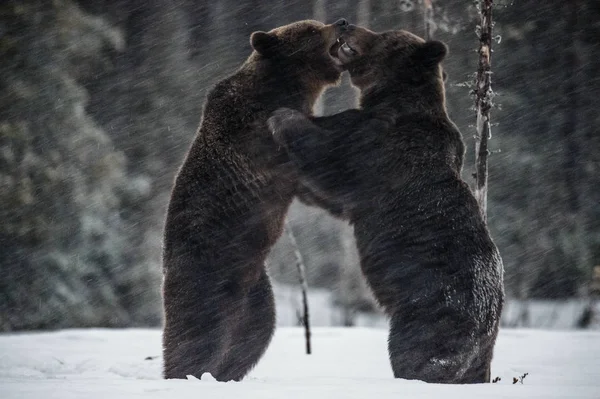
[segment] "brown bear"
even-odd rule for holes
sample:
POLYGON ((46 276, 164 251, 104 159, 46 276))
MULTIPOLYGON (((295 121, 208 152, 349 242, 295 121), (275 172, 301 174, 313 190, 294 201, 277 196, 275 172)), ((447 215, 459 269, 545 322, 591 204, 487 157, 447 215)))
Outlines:
POLYGON ((308 118, 298 111, 279 109, 268 121, 276 141, 284 147, 306 186, 353 224, 363 272, 378 301, 390 318, 388 349, 394 377, 438 383, 482 383, 490 380, 490 367, 504 298, 502 261, 471 190, 461 178, 464 146, 460 132, 447 115, 441 63, 447 52, 446 45, 437 41, 426 41, 406 31, 373 32, 350 24, 342 35, 344 43, 339 50, 339 58, 348 69, 353 84, 361 90, 360 109, 320 118, 308 118))
POLYGON ((266 32, 256 32, 251 35, 252 54, 236 73, 217 84, 208 94, 199 131, 176 178, 168 208, 164 233, 163 272, 164 331, 163 338, 164 378, 184 378, 188 375, 200 376, 209 371, 218 381, 241 380, 259 360, 270 342, 275 327, 275 310, 272 289, 264 264, 268 252, 280 235, 287 210, 296 192, 298 184, 294 169, 290 167, 286 154, 278 149, 266 125, 267 118, 279 107, 284 106, 310 114, 314 103, 326 86, 338 83, 342 70, 337 59, 332 56, 339 45, 336 41, 341 27, 347 24, 345 20, 326 25, 316 21, 301 21, 266 32))

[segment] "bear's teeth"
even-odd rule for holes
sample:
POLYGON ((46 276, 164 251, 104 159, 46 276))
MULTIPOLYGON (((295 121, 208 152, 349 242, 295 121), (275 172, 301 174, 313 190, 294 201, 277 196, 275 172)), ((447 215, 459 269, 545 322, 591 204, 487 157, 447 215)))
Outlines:
POLYGON ((348 53, 353 55, 357 53, 357 52, 346 43, 344 43, 341 47, 341 48, 344 52, 348 54, 348 53))

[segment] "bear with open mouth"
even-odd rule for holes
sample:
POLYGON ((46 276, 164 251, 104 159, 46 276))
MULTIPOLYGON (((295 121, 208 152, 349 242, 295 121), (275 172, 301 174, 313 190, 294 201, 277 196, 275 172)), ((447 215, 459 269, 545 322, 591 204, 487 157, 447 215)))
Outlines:
MULTIPOLYGON (((275 307, 271 284, 265 268, 265 257, 281 234, 286 213, 293 198, 300 191, 296 170, 290 166, 288 156, 280 151, 267 127, 266 120, 281 105, 310 115, 317 99, 325 87, 338 83, 342 69, 339 59, 333 56, 339 47, 338 38, 346 20, 327 25, 316 21, 301 21, 265 32, 254 32, 251 37, 253 52, 237 72, 217 84, 208 94, 197 135, 176 178, 169 203, 164 231, 163 252, 163 295, 164 315, 163 348, 165 378, 185 378, 188 374, 199 378, 207 371, 220 381, 241 380, 261 358, 271 339, 275 325, 275 307)), ((319 203, 317 195, 307 200, 319 203)))
POLYGON ((465 149, 460 132, 448 116, 445 103, 444 76, 440 64, 447 53, 447 47, 439 41, 426 41, 408 32, 400 30, 377 33, 361 27, 350 25, 345 27, 337 46, 338 61, 348 70, 353 85, 361 90, 360 108, 321 118, 311 118, 295 110, 279 109, 268 121, 276 142, 282 146, 297 169, 302 183, 322 199, 321 206, 328 207, 353 225, 363 272, 376 298, 390 319, 388 350, 395 378, 416 379, 434 383, 481 383, 490 381, 490 369, 504 298, 502 261, 471 190, 460 177, 465 149))

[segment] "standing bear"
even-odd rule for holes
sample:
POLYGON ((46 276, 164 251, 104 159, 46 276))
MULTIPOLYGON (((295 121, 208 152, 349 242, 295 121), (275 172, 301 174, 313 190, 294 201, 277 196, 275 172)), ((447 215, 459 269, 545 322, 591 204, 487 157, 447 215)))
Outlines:
POLYGON ((275 325, 275 311, 273 293, 264 262, 269 251, 281 234, 286 213, 298 187, 298 180, 285 152, 279 151, 266 125, 267 118, 279 107, 284 106, 311 114, 314 103, 326 86, 338 83, 342 68, 335 56, 341 27, 347 24, 345 19, 326 26, 318 21, 301 21, 266 32, 254 32, 251 37, 253 52, 237 72, 219 83, 208 93, 199 130, 176 179, 168 208, 164 233, 163 270, 164 333, 163 338, 164 378, 184 378, 188 375, 200 376, 209 371, 218 381, 241 380, 261 358, 271 339, 275 325))
POLYGON ((282 145, 297 168, 304 184, 332 207, 336 214, 344 216, 353 224, 363 272, 376 298, 390 318, 388 349, 394 377, 438 383, 480 383, 489 381, 491 363, 504 298, 502 261, 481 214, 480 209, 467 184, 460 177, 465 147, 460 133, 447 114, 442 70, 440 64, 447 52, 446 45, 437 41, 426 41, 406 31, 373 32, 350 24, 340 38, 345 42, 339 49, 339 58, 348 69, 353 84, 361 90, 360 108, 327 117, 310 119, 299 112, 287 109, 277 111, 268 121, 276 141, 282 145))

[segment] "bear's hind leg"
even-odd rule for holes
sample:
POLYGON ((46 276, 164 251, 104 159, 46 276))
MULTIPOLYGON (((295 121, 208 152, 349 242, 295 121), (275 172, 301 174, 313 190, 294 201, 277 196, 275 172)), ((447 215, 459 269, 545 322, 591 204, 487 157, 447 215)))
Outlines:
POLYGON ((391 317, 388 348, 391 364, 395 378, 414 379, 432 383, 450 383, 454 384, 477 383, 483 383, 489 367, 481 357, 481 348, 464 331, 460 331, 453 323, 445 322, 443 317, 438 318, 431 316, 420 319, 402 317, 398 312, 391 317))
POLYGON ((218 316, 203 315, 193 319, 198 322, 197 327, 189 328, 183 333, 180 322, 172 322, 166 325, 163 338, 164 377, 168 379, 175 378, 185 379, 188 374, 200 378, 204 372, 214 373, 223 353, 223 337, 225 333, 223 322, 218 316))
POLYGON ((165 313, 165 325, 163 333, 163 343, 164 377, 168 379, 175 378, 185 379, 188 374, 200 378, 204 372, 215 373, 223 357, 224 344, 228 334, 226 316, 214 307, 220 296, 216 290, 207 288, 209 284, 199 282, 186 276, 175 276, 167 272, 165 276, 163 297, 165 313))
POLYGON ((264 269, 260 278, 253 289, 247 294, 239 311, 239 317, 231 320, 237 324, 230 327, 233 329, 229 347, 226 349, 224 359, 215 378, 220 381, 241 381, 257 363, 265 352, 272 338, 275 328, 275 305, 273 293, 269 277, 264 269))
POLYGON ((464 382, 462 383, 491 383, 491 361, 493 356, 493 352, 495 337, 491 340, 492 344, 488 343, 488 349, 480 351, 481 355, 474 361, 469 369, 465 373, 462 379, 464 382))

